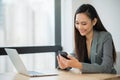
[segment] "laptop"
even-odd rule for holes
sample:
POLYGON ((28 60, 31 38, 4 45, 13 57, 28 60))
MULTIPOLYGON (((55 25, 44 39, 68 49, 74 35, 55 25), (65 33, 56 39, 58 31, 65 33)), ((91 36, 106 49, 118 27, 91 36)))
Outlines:
POLYGON ((9 57, 16 69, 18 73, 28 76, 32 77, 36 77, 39 76, 37 77, 44 76, 54 76, 58 75, 58 72, 56 71, 50 71, 40 72, 32 71, 28 71, 25 66, 18 53, 16 49, 6 48, 5 49, 5 50, 9 57))

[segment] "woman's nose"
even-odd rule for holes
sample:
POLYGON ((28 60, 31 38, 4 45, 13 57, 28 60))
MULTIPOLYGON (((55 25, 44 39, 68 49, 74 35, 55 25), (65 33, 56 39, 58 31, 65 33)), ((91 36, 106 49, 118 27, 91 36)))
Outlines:
POLYGON ((79 30, 84 28, 80 25, 78 27, 79 30))

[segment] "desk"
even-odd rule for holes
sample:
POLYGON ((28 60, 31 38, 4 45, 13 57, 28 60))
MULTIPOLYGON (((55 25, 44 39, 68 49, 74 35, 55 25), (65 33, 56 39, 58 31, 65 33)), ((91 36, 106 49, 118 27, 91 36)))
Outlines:
MULTIPOLYGON (((16 73, 0 73, 0 80, 105 80, 103 79, 110 80, 115 80, 113 79, 106 79, 109 78, 116 77, 119 75, 109 74, 81 74, 77 72, 70 70, 72 71, 65 72, 67 71, 58 71, 59 75, 57 76, 53 76, 39 77, 29 77, 16 73)), ((120 80, 120 79, 114 79, 116 80, 120 80)))

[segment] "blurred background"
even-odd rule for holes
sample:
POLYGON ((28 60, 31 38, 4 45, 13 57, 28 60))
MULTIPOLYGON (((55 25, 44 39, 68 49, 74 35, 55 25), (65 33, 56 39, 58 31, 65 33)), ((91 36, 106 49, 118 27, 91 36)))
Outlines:
MULTIPOLYGON (((68 52, 69 53, 73 52, 74 48, 74 41, 73 22, 74 14, 77 8, 84 3, 89 3, 93 5, 96 9, 103 23, 106 28, 112 35, 115 45, 117 53, 117 62, 115 66, 119 75, 120 71, 120 67, 119 69, 120 63, 120 36, 120 32, 119 34, 120 26, 120 15, 119 17, 120 11, 119 6, 120 0, 0 0, 0 47, 13 46, 41 46, 56 45, 55 40, 55 29, 56 25, 55 24, 56 18, 55 11, 57 7, 54 5, 58 2, 61 2, 59 3, 58 3, 60 7, 60 11, 59 13, 60 15, 58 19, 61 23, 57 25, 61 27, 60 30, 60 38, 61 44, 60 44, 63 48, 63 50, 68 52)), ((53 53, 39 54, 40 53, 36 54, 21 54, 20 56, 22 59, 25 65, 28 69, 36 70, 45 69, 53 69, 55 65, 55 54, 53 53)), ((16 71, 8 56, 0 56, 0 72, 3 72, 16 71)))

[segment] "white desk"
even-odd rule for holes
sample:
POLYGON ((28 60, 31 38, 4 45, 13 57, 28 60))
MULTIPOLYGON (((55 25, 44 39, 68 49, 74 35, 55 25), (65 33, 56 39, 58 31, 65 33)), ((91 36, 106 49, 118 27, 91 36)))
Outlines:
MULTIPOLYGON (((106 79, 109 78, 116 77, 119 75, 107 74, 81 74, 74 71, 68 71, 70 72, 62 71, 58 71, 59 75, 57 76, 52 76, 38 77, 29 77, 16 73, 0 73, 0 80, 105 80, 103 79, 111 80, 115 80, 113 79, 106 79)), ((120 80, 120 79, 116 79, 116 80, 120 80)))

